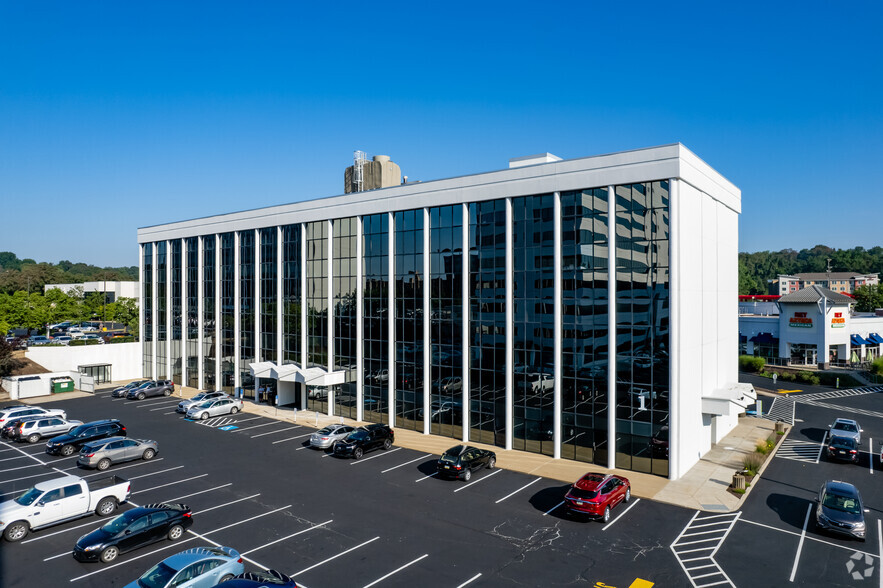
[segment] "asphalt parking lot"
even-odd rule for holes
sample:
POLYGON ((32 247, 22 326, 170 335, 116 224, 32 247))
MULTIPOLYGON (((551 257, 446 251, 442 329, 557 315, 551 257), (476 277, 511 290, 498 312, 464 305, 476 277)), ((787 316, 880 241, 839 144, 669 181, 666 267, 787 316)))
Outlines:
POLYGON ((70 472, 92 479, 114 474, 131 479, 133 505, 176 500, 192 507, 194 524, 180 542, 161 542, 123 555, 111 565, 77 563, 69 554, 77 538, 106 522, 93 516, 33 532, 25 541, 0 547, 0 586, 123 586, 159 560, 189 547, 219 543, 242 552, 248 569, 275 567, 308 586, 551 586, 582 585, 605 587, 760 585, 840 586, 881 585, 879 534, 883 493, 874 483, 879 461, 850 465, 814 460, 810 447, 818 448, 831 419, 859 409, 867 414, 856 416, 878 451, 883 438, 883 415, 879 392, 796 403, 797 423, 788 440, 807 445, 774 458, 738 513, 699 512, 639 498, 615 509, 610 524, 569 519, 560 506, 567 484, 501 469, 479 471, 469 483, 439 479, 433 475, 436 456, 399 447, 372 452, 359 461, 340 459, 304 446, 314 428, 246 413, 191 423, 174 412, 176 398, 153 398, 142 401, 114 400, 106 394, 51 403, 78 419, 119 418, 132 437, 157 439, 160 451, 154 460, 117 465, 102 473, 76 468, 75 459, 45 455, 42 444, 0 443, 0 487, 5 499, 42 480, 70 472), (869 536, 865 543, 820 535, 805 518, 820 483, 832 477, 856 483, 867 502, 869 536))

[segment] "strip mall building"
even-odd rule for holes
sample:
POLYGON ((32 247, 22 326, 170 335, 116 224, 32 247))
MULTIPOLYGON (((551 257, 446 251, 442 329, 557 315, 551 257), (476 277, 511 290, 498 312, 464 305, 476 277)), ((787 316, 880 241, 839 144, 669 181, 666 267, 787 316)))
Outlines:
POLYGON ((510 169, 354 193, 143 228, 138 231, 142 296, 143 374, 203 389, 241 390, 248 397, 268 395, 280 404, 515 450, 678 478, 736 424, 738 415, 753 398, 753 390, 737 384, 737 231, 742 195, 737 188, 681 144, 569 160, 547 155, 510 161, 510 169))

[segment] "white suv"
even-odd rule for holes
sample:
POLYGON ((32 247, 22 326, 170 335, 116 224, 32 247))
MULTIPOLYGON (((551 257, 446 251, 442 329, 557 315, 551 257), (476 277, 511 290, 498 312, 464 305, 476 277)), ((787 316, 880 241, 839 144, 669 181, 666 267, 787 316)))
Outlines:
POLYGON ((66 412, 61 409, 47 409, 36 406, 28 406, 11 406, 0 409, 0 427, 4 423, 11 419, 32 416, 58 416, 66 420, 66 412))

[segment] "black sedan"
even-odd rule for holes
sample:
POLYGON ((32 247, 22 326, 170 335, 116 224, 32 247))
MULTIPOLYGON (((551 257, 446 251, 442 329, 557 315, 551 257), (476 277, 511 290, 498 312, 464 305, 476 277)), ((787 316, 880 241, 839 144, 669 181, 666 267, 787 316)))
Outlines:
POLYGON ((388 450, 394 442, 394 432, 388 425, 380 424, 372 424, 361 427, 350 433, 343 439, 334 444, 333 451, 334 456, 353 457, 359 460, 366 452, 380 448, 388 450))
POLYGON ((73 557, 80 562, 97 562, 110 563, 116 559, 118 555, 165 539, 176 541, 182 537, 186 529, 192 525, 191 509, 184 504, 158 503, 132 509, 115 518, 100 528, 79 538, 73 551, 73 557))
POLYGON ((457 445, 447 450, 439 459, 437 463, 437 471, 440 477, 448 477, 470 481, 473 471, 484 468, 493 469, 496 462, 496 456, 494 452, 465 445, 457 445))
POLYGON ((851 437, 845 437, 835 436, 830 439, 827 450, 828 457, 833 460, 846 461, 854 463, 858 462, 859 453, 857 443, 855 439, 851 437))

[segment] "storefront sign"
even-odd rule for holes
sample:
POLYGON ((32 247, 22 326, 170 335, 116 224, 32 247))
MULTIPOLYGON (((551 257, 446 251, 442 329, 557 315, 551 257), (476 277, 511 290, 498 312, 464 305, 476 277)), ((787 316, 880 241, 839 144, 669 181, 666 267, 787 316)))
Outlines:
POLYGON ((831 328, 841 328, 845 327, 845 318, 843 318, 843 312, 835 312, 831 322, 831 328))
POLYGON ((807 312, 795 312, 794 316, 790 318, 789 323, 789 327, 810 328, 813 326, 812 319, 807 317, 807 312))

